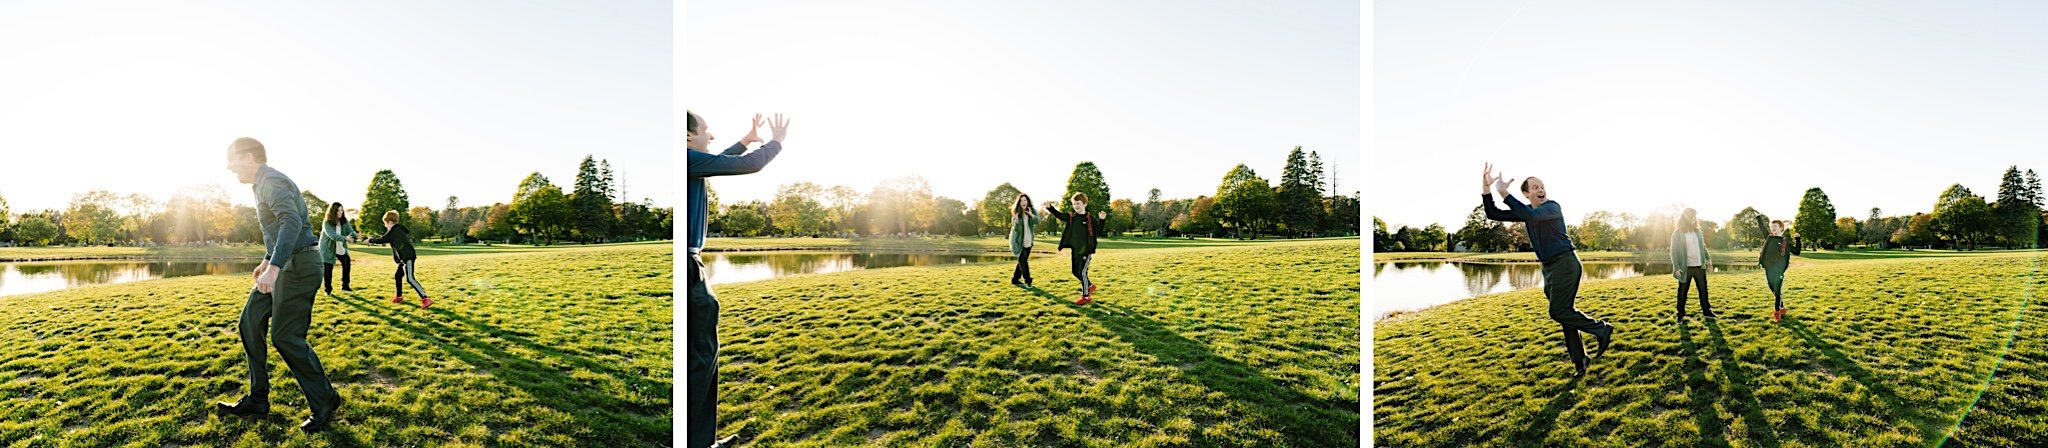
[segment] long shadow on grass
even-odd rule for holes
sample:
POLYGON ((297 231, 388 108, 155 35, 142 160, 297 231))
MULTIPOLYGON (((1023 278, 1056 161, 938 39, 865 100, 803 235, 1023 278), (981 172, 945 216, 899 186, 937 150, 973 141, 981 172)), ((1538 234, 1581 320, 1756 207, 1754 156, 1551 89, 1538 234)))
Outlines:
POLYGON ((1781 445, 1762 412, 1761 403, 1755 397, 1750 384, 1751 377, 1734 355, 1723 336, 1717 320, 1710 319, 1705 322, 1711 342, 1714 346, 1716 356, 1723 359, 1722 372, 1727 381, 1731 399, 1735 401, 1730 408, 1741 408, 1741 415, 1746 427, 1748 439, 1767 447, 1777 447, 1781 445))
POLYGON ((1945 427, 1942 423, 1936 422, 1919 406, 1906 402, 1877 375, 1865 369, 1842 353, 1837 346, 1824 340, 1801 322, 1796 320, 1787 320, 1785 326, 1789 328, 1809 346, 1821 351, 1835 371, 1845 373, 1859 383, 1873 392, 1891 411, 1900 413, 1917 427, 1925 440, 1939 440, 1945 427))
POLYGON ((1523 445, 1540 445, 1549 433, 1554 430, 1563 411, 1576 406, 1582 401, 1582 395, 1575 390, 1582 378, 1573 378, 1553 389, 1549 394, 1554 396, 1543 409, 1531 417, 1526 426, 1512 437, 1515 443, 1523 445))
POLYGON ((1681 319, 1678 324, 1678 332, 1684 357, 1680 368, 1688 374, 1678 386, 1687 392, 1691 413, 1706 445, 1716 447, 1731 447, 1722 429, 1725 423, 1716 418, 1718 413, 1712 403, 1717 400, 1718 390, 1707 377, 1705 361, 1700 360, 1698 347, 1693 341, 1690 331, 1690 323, 1681 319))
MULTIPOLYGON (((1250 366, 1215 354, 1202 344, 1188 339, 1143 314, 1122 306, 1100 303, 1087 306, 1072 306, 1070 302, 1036 287, 1029 287, 1032 293, 1053 302, 1066 305, 1098 322, 1138 350, 1151 355, 1168 365, 1194 364, 1196 368, 1182 371, 1209 389, 1224 393, 1249 411, 1257 413, 1294 446, 1354 445, 1359 439, 1357 401, 1318 400, 1278 383, 1250 366)), ((1197 446, 1215 443, 1196 442, 1197 446)))
MULTIPOLYGON (((410 310, 376 306, 378 301, 352 295, 336 297, 336 301, 363 312, 407 333, 418 336, 477 369, 489 369, 491 377, 527 392, 537 402, 570 416, 578 422, 576 426, 587 430, 578 440, 598 446, 660 446, 671 442, 667 409, 651 409, 604 394, 598 385, 588 384, 571 376, 574 368, 548 365, 525 356, 508 352, 500 344, 481 339, 477 331, 451 328, 438 322, 414 316, 393 316, 410 310), (652 423, 636 420, 633 415, 648 417, 659 416, 661 421, 652 423)), ((639 390, 657 387, 632 374, 609 368, 585 358, 540 346, 520 339, 529 348, 570 366, 585 368, 602 375, 623 380, 639 390)), ((481 331, 505 339, 506 332, 482 327, 481 331)), ((437 310, 443 316, 452 314, 444 310, 437 310)))

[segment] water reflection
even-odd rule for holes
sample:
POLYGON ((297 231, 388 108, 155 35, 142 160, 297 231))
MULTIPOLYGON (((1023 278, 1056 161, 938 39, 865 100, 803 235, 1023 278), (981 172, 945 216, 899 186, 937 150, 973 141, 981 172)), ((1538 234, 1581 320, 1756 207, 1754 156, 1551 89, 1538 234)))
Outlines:
POLYGON ((991 253, 964 254, 960 253, 856 253, 834 252, 707 252, 702 255, 706 267, 708 283, 713 285, 771 279, 793 275, 816 274, 894 267, 991 262, 1008 262, 1015 259, 1011 255, 991 253))
POLYGON ((259 262, 255 261, 214 262, 182 261, 64 261, 60 262, 34 262, 0 263, 0 296, 5 296, 53 291, 92 285, 122 283, 172 277, 243 273, 251 272, 259 262))
MULTIPOLYGON (((1434 261, 1400 261, 1396 262, 1375 263, 1373 272, 1374 310, 1376 316, 1384 316, 1393 312, 1421 309, 1476 296, 1539 287, 1543 284, 1540 263, 1477 263, 1434 261)), ((1671 275, 1672 267, 1667 263, 1587 262, 1582 264, 1585 280, 1619 279, 1652 275, 1671 275)), ((1714 265, 1713 272, 1749 271, 1759 269, 1753 265, 1714 265)))

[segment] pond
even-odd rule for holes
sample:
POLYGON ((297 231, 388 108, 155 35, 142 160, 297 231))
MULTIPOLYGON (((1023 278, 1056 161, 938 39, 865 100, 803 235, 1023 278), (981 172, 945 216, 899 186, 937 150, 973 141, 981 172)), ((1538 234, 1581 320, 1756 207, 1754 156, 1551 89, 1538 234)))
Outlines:
MULTIPOLYGON (((1541 265, 1537 263, 1481 263, 1438 261, 1398 261, 1375 263, 1372 280, 1374 316, 1383 317, 1396 312, 1417 310, 1477 296, 1542 286, 1541 265)), ((1670 263, 1583 262, 1585 280, 1617 279, 1654 275, 1669 276, 1672 271, 1670 263)), ((1734 272, 1760 269, 1752 264, 1716 264, 1713 272, 1734 272)))
POLYGON ((704 252, 701 256, 706 266, 707 283, 713 285, 764 280, 804 274, 818 274, 880 268, 992 262, 1013 262, 1014 256, 1002 253, 893 253, 879 252, 863 253, 841 252, 704 252))
POLYGON ((246 274, 253 271, 260 261, 121 261, 94 260, 88 261, 24 262, 0 262, 0 296, 8 296, 53 291, 93 285, 123 283, 173 277, 225 274, 246 274))

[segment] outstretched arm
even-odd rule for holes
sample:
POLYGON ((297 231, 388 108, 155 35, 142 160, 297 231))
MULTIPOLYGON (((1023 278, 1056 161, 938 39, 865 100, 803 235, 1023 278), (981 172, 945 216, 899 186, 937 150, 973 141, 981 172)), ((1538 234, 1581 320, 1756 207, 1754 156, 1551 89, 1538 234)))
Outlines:
POLYGON ((1047 214, 1063 222, 1071 220, 1072 216, 1059 210, 1053 206, 1049 205, 1046 208, 1047 214))
MULTIPOLYGON (((778 155, 781 149, 780 141, 770 141, 759 149, 743 154, 735 154, 729 149, 726 154, 715 155, 691 151, 686 153, 687 173, 689 177, 703 177, 750 174, 761 170, 778 155)), ((744 151, 744 146, 736 145, 735 149, 744 151)))
POLYGON ((1564 219, 1560 208, 1553 200, 1539 207, 1530 207, 1511 195, 1505 198, 1508 208, 1517 220, 1528 222, 1539 222, 1564 219))

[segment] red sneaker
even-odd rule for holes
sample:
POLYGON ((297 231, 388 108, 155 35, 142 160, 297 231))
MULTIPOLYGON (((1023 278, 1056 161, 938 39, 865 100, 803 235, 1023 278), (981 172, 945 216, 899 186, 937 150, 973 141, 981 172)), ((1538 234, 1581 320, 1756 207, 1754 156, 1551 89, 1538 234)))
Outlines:
POLYGON ((1092 302, 1092 297, 1085 295, 1084 294, 1081 298, 1075 301, 1075 304, 1080 305, 1086 305, 1092 302))
POLYGON ((1772 315, 1774 322, 1781 321, 1787 309, 1781 308, 1774 310, 1772 315))
POLYGON ((1088 292, 1091 296, 1093 294, 1092 293, 1096 291, 1098 285, 1091 283, 1088 288, 1088 292))
POLYGON ((420 306, 422 309, 426 309, 430 307, 433 303, 432 299, 427 297, 422 297, 422 300, 420 306))
POLYGON ((391 303, 402 303, 404 302, 404 298, 401 294, 401 296, 394 296, 391 301, 391 303))

